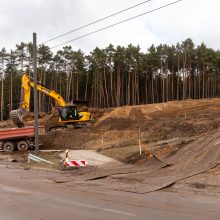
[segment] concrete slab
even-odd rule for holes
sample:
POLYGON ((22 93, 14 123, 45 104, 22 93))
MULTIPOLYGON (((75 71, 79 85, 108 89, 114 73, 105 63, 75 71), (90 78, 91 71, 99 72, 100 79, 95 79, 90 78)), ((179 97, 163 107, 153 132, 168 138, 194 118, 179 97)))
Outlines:
MULTIPOLYGON (((116 160, 101 154, 100 154, 93 150, 69 150, 69 160, 86 160, 90 166, 99 166, 108 164, 112 164, 118 165, 122 164, 122 163, 116 160)), ((63 158, 65 158, 65 153, 63 153, 59 155, 63 158)))

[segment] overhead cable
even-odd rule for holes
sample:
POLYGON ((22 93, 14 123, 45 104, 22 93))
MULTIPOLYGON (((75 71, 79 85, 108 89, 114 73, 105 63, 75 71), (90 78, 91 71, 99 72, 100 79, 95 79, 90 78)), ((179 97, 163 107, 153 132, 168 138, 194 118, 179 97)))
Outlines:
POLYGON ((144 4, 149 2, 153 0, 147 0, 145 1, 144 1, 135 5, 129 7, 120 11, 116 12, 112 14, 97 20, 89 23, 87 24, 72 30, 65 33, 52 38, 42 43, 43 44, 47 43, 62 37, 67 35, 69 34, 85 28, 92 25, 107 19, 114 16, 122 13, 129 10, 144 4))
POLYGON ((66 44, 80 39, 88 36, 101 31, 115 26, 126 22, 142 16, 159 10, 170 6, 178 3, 184 0, 177 0, 179 1, 175 1, 165 5, 159 7, 143 13, 137 15, 124 20, 118 22, 108 26, 102 28, 91 32, 80 36, 75 38, 59 44, 51 47, 49 48, 52 49, 66 44))

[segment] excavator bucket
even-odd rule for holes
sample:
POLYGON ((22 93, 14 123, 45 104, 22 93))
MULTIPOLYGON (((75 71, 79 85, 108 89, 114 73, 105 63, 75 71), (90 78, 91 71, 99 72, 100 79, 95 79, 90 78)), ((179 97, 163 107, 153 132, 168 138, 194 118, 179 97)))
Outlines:
POLYGON ((10 117, 13 122, 13 123, 17 125, 17 127, 24 127, 24 123, 23 118, 24 114, 24 110, 20 109, 16 109, 18 110, 12 110, 10 113, 10 117))

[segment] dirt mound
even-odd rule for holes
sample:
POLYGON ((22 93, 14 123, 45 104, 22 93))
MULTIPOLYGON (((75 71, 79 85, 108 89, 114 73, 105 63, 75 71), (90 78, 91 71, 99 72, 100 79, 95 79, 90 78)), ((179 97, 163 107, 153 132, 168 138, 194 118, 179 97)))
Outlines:
POLYGON ((91 114, 92 119, 95 121, 96 121, 100 118, 109 113, 113 110, 111 109, 103 109, 93 108, 90 108, 86 109, 80 109, 80 111, 89 111, 91 114))
MULTIPOLYGON (((23 117, 24 121, 33 121, 34 119, 34 113, 32 112, 26 112, 24 118, 23 117)), ((46 118, 45 117, 49 114, 47 114, 44 112, 39 112, 38 115, 38 119, 46 118)))
MULTIPOLYGON (((91 129, 72 129, 65 131, 49 132, 45 139, 45 147, 59 149, 84 149, 113 148, 117 148, 117 152, 120 152, 119 148, 138 144, 139 126, 141 130, 141 137, 142 143, 151 143, 163 140, 179 137, 193 137, 218 128, 220 124, 220 99, 208 99, 204 100, 195 100, 179 101, 157 104, 133 106, 126 106, 113 109, 109 112, 106 110, 100 109, 102 110, 92 109, 98 116, 95 123, 91 129)), ((45 126, 49 126, 55 118, 48 116, 44 116, 45 120, 43 118, 45 126)), ((112 157, 117 157, 114 150, 110 153, 112 157)), ((124 158, 131 156, 133 154, 129 154, 124 153, 124 158)))
POLYGON ((133 106, 128 106, 117 108, 102 117, 95 123, 94 127, 100 128, 103 127, 109 127, 110 129, 121 130, 127 129, 136 130, 139 126, 143 132, 147 132, 151 134, 150 136, 155 137, 157 136, 156 140, 170 138, 177 136, 191 136, 198 135, 208 130, 212 130, 217 128, 220 124, 220 99, 207 99, 205 100, 199 100, 175 101, 166 103, 145 105, 133 106))
MULTIPOLYGON (((39 112, 38 114, 39 124, 41 125, 45 125, 45 126, 49 125, 50 122, 54 120, 58 121, 58 117, 56 116, 50 115, 43 112, 39 112)), ((34 126, 34 113, 32 112, 26 112, 23 118, 25 126, 34 126)), ((8 120, 0 122, 0 128, 11 128, 16 127, 12 120, 8 120)))
MULTIPOLYGON (((139 136, 138 129, 140 126, 141 132, 140 136, 142 144, 149 144, 164 140, 169 140, 174 138, 178 138, 182 140, 192 140, 202 134, 205 134, 209 131, 217 130, 220 126, 220 99, 208 99, 204 100, 190 100, 175 102, 170 102, 163 104, 133 106, 127 106, 115 109, 108 114, 100 118, 94 126, 96 128, 115 129, 119 134, 124 131, 130 131, 130 135, 127 139, 121 138, 116 142, 114 141, 110 144, 106 144, 98 150, 108 156, 110 156, 126 163, 138 163, 138 161, 143 162, 142 158, 138 157, 139 148, 138 147, 138 140, 139 136)), ((188 142, 181 141, 183 143, 178 143, 177 147, 172 147, 168 146, 159 151, 154 152, 158 158, 163 158, 165 151, 171 154, 187 144, 188 142)), ((113 136, 111 140, 115 140, 113 136)))
POLYGON ((2 129, 7 128, 11 128, 15 127, 15 126, 12 120, 8 120, 0 122, 0 128, 2 129))
POLYGON ((56 131, 52 131, 48 132, 46 136, 42 138, 44 145, 43 143, 43 148, 50 149, 83 149, 82 145, 88 142, 93 140, 95 143, 98 138, 98 134, 92 133, 91 133, 89 129, 76 129, 72 128, 74 129, 60 130, 56 131))
POLYGON ((134 124, 132 120, 128 118, 127 119, 125 118, 107 118, 97 125, 94 126, 98 129, 111 130, 115 129, 116 130, 124 130, 132 128, 133 123, 134 124))

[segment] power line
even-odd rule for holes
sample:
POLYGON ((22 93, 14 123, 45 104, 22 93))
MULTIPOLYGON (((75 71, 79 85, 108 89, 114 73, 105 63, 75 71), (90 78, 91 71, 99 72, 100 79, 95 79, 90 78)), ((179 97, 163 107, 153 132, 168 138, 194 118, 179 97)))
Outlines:
POLYGON ((142 2, 127 8, 120 11, 119 11, 107 16, 92 22, 77 28, 65 33, 52 38, 42 43, 43 44, 47 43, 59 38, 67 35, 71 33, 75 32, 84 28, 90 26, 99 22, 107 19, 114 16, 129 10, 144 4, 153 0, 147 0, 143 2, 142 2))
POLYGON ((54 46, 52 47, 49 48, 52 49, 63 45, 77 40, 93 34, 101 31, 112 27, 126 22, 142 16, 159 10, 167 7, 180 2, 184 0, 178 0, 162 6, 151 10, 140 14, 135 16, 121 21, 105 27, 94 31, 84 35, 78 37, 62 43, 54 46))

